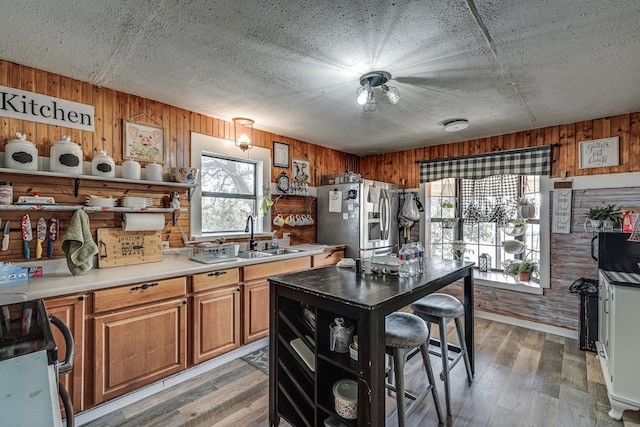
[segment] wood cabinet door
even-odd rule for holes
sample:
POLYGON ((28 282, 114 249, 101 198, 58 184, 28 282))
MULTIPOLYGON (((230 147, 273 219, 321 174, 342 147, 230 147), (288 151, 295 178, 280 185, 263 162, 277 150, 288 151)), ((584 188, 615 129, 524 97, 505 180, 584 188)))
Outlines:
POLYGON ((243 284, 243 345, 268 336, 269 330, 269 281, 265 279, 243 284))
POLYGON ((240 289, 237 285, 227 287, 197 294, 193 296, 193 330, 192 363, 197 364, 237 348, 240 346, 240 289))
MULTIPOLYGON (((84 339, 85 329, 86 297, 84 294, 58 297, 44 300, 48 315, 54 315, 64 322, 69 328, 72 334, 74 341, 74 349, 73 368, 71 372, 59 375, 59 379, 67 391, 72 400, 75 414, 85 409, 84 398, 85 374, 84 375, 85 354, 84 339)), ((52 326, 53 335, 58 348, 58 355, 60 361, 64 360, 66 349, 64 338, 58 328, 52 326)), ((64 417, 66 418, 64 407, 60 405, 64 417)))
POLYGON ((180 371, 186 368, 186 321, 187 307, 185 298, 177 298, 172 300, 144 305, 139 307, 95 316, 93 320, 94 334, 94 399, 97 404, 132 391, 180 371))

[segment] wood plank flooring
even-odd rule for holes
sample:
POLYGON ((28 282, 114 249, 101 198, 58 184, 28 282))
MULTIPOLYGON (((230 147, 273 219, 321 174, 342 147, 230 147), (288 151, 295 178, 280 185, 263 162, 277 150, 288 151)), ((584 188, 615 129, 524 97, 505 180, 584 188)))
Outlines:
MULTIPOLYGON (((555 426, 562 427, 591 426, 640 427, 640 412, 625 411, 623 421, 611 420, 607 414, 610 408, 599 363, 594 353, 581 351, 576 340, 493 321, 476 318, 476 375, 472 385, 468 386, 464 367, 460 363, 451 373, 452 413, 444 425, 453 427, 512 426, 555 426)), ((237 359, 207 373, 84 425, 91 427, 135 426, 140 427, 179 426, 208 427, 268 427, 268 376, 243 360, 237 359)), ((408 426, 437 426, 438 422, 432 401, 429 397, 408 419, 408 426)), ((420 357, 414 357, 407 365, 407 387, 419 390, 426 380, 420 357)), ((397 427, 394 397, 386 397, 387 426, 397 427)), ((441 360, 433 355, 431 359, 436 379, 441 369, 441 360)), ((437 379, 442 409, 445 413, 444 390, 441 382, 437 379)), ((452 330, 448 338, 455 343, 455 334, 452 330)), ((284 421, 279 425, 289 427, 284 421)), ((435 336, 437 328, 432 328, 435 336)))

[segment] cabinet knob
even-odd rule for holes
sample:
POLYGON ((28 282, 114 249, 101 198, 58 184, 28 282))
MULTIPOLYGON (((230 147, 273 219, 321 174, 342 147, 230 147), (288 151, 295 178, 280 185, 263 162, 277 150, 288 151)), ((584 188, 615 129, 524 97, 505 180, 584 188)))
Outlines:
POLYGON ((83 301, 85 300, 85 296, 83 295, 78 297, 78 301, 83 301))
POLYGON ((182 302, 183 305, 186 305, 187 303, 186 299, 185 301, 184 299, 182 302))

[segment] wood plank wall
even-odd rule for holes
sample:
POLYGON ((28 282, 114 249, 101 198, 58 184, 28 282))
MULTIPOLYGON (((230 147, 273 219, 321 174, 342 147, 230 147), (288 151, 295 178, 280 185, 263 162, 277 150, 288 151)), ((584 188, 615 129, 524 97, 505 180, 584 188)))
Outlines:
MULTIPOLYGON (((95 108, 95 132, 91 132, 15 119, 0 116, 0 151, 4 151, 8 139, 15 139, 15 132, 25 133, 28 140, 36 144, 40 156, 49 156, 52 144, 61 139, 61 135, 70 135, 72 140, 82 146, 85 161, 89 161, 103 149, 120 165, 123 160, 122 120, 126 119, 142 123, 162 126, 165 132, 165 168, 175 166, 189 166, 191 162, 190 145, 191 131, 230 140, 233 135, 232 123, 152 100, 102 87, 6 61, 0 60, 0 85, 91 105, 95 108)), ((310 176, 310 186, 320 185, 322 175, 341 173, 346 168, 357 171, 359 167, 359 157, 311 144, 299 140, 255 129, 254 134, 254 146, 272 149, 273 141, 289 144, 290 157, 309 161, 311 165, 310 176)), ((14 181, 14 195, 24 195, 37 190, 43 195, 52 195, 52 190, 45 183, 6 174, 1 181, 14 181), (24 182, 24 186, 16 186, 16 182, 24 182)), ((80 197, 69 197, 67 190, 63 190, 57 200, 61 203, 75 203, 84 204, 84 197, 88 194, 104 194, 107 189, 100 185, 86 184, 80 197)), ((292 244, 315 241, 315 226, 298 227, 292 234, 292 244)), ((169 239, 171 247, 183 245, 179 230, 169 222, 163 233, 165 240, 169 239)), ((12 237, 12 251, 0 253, 0 261, 19 261, 12 257, 20 252, 17 235, 12 237)), ((166 189, 151 186, 145 194, 159 201, 168 194, 166 189)), ((288 208, 305 208, 305 202, 302 197, 287 201, 288 208)), ((182 215, 180 223, 185 232, 189 232, 188 215, 182 215)), ((103 226, 119 226, 118 218, 108 221, 95 221, 103 226)), ((122 197, 124 189, 114 188, 113 196, 122 197)), ((272 167, 273 181, 283 169, 272 167)), ((60 214, 64 222, 72 214, 60 214)), ((286 173, 292 178, 294 172, 289 168, 286 173)), ((184 196, 182 207, 189 207, 184 196)), ((11 215, 12 222, 20 215, 11 215)), ((136 190, 127 194, 132 195, 136 190)))
POLYGON ((360 173, 367 178, 394 183, 400 186, 403 178, 407 182, 406 188, 417 188, 419 184, 419 168, 415 161, 441 159, 521 148, 554 144, 560 144, 552 150, 552 178, 559 178, 562 171, 566 171, 568 177, 640 171, 640 112, 549 127, 478 139, 418 148, 405 151, 364 157, 360 159, 360 173), (615 167, 579 169, 579 142, 588 140, 620 136, 620 165, 615 167))

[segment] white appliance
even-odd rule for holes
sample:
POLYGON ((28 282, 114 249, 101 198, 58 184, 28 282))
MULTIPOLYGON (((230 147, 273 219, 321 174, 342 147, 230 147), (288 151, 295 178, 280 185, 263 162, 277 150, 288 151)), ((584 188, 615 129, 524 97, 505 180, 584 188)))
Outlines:
POLYGON ((54 316, 47 316, 43 301, 39 300, 3 306, 0 315, 0 327, 2 331, 0 338, 0 376, 3 386, 3 392, 0 398, 0 425, 7 426, 57 427, 62 425, 59 397, 62 401, 67 415, 66 426, 70 427, 74 426, 73 408, 68 394, 58 380, 58 374, 71 371, 74 349, 73 341, 70 330, 61 320, 54 316), (65 338, 66 349, 65 362, 59 364, 57 347, 50 326, 50 322, 59 328, 65 338))
POLYGON ((345 256, 352 258, 366 258, 372 255, 384 255, 397 249, 398 239, 397 214, 398 210, 398 190, 397 185, 363 179, 358 182, 318 186, 317 203, 317 242, 328 244, 346 244, 345 256))
MULTIPOLYGON (((601 233, 597 234, 598 248, 599 285, 598 338, 596 345, 611 407, 609 417, 620 420, 625 410, 640 410, 640 372, 637 361, 640 353, 640 339, 638 339, 638 324, 640 324, 640 269, 640 243, 628 241, 629 233, 617 233, 601 233)), ((597 238, 592 239, 592 257, 595 257, 593 243, 597 238)))

